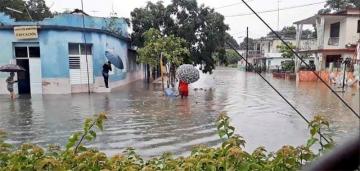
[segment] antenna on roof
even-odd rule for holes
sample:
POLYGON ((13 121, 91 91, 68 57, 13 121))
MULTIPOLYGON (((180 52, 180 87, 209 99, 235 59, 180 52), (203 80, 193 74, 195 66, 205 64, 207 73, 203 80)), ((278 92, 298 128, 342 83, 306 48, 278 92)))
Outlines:
POLYGON ((112 11, 110 13, 110 17, 117 17, 117 14, 114 9, 114 4, 112 1, 112 11))

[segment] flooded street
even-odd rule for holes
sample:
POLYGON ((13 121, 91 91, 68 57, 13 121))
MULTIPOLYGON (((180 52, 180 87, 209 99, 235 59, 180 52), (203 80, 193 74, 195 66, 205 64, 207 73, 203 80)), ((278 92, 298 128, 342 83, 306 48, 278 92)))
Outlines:
MULTIPOLYGON (((108 94, 92 94, 52 95, 34 96, 30 98, 21 98, 12 102, 4 95, 0 96, 0 128, 9 133, 8 142, 17 144, 25 142, 30 142, 42 145, 53 143, 65 144, 70 134, 81 129, 84 119, 96 113, 104 111, 109 113, 104 132, 98 134, 98 138, 90 146, 96 147, 110 155, 119 153, 127 147, 134 147, 138 153, 145 157, 155 156, 165 152, 172 152, 179 155, 188 153, 191 147, 200 144, 215 146, 222 142, 218 137, 215 124, 218 114, 223 111, 227 112, 238 134, 244 137, 247 142, 246 147, 250 151, 263 144, 268 150, 275 150, 285 144, 295 145, 304 144, 308 136, 307 124, 258 76, 254 73, 247 73, 233 69, 218 69, 211 75, 203 75, 200 81, 192 87, 204 87, 206 90, 190 91, 189 99, 171 98, 163 98, 160 86, 148 85, 141 80, 108 94)), ((323 85, 319 83, 301 83, 297 85, 295 81, 273 79, 271 75, 265 75, 273 85, 309 119, 316 114, 322 114, 330 119, 333 131, 339 142, 346 137, 359 135, 359 120, 323 85)), ((342 96, 355 110, 359 112, 359 89, 348 89, 342 96)))

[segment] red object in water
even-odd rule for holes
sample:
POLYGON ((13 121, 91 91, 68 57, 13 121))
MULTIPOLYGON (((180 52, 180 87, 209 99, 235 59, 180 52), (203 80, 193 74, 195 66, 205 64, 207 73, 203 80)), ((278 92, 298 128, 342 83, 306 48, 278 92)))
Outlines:
POLYGON ((188 96, 188 83, 185 82, 180 80, 179 85, 179 92, 181 96, 188 96))

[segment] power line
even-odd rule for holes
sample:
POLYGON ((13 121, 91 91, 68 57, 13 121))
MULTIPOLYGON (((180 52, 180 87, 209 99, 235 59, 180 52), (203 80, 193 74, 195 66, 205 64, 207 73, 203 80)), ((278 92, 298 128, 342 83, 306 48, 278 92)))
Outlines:
MULTIPOLYGON (((294 6, 287 7, 283 8, 275 9, 267 10, 258 12, 258 14, 265 13, 276 12, 290 9, 299 8, 310 6, 321 4, 325 3, 327 1, 321 1, 321 2, 306 4, 294 6)), ((243 14, 239 14, 226 16, 224 17, 237 17, 241 16, 254 15, 254 13, 247 13, 243 14)))
MULTIPOLYGON (((304 61, 303 57, 302 57, 292 48, 291 48, 287 42, 283 40, 281 36, 270 27, 268 23, 263 20, 254 9, 253 9, 243 0, 242 0, 245 5, 261 20, 263 24, 267 26, 271 31, 271 32, 277 36, 279 40, 281 40, 284 45, 291 50, 291 51, 301 62, 305 64, 307 68, 310 68, 310 65, 304 61)), ((326 83, 324 79, 319 76, 319 74, 314 71, 312 71, 313 74, 336 96, 349 110, 351 110, 355 117, 357 117, 360 121, 360 116, 345 100, 341 97, 340 97, 338 93, 326 83)))
MULTIPOLYGON (((270 82, 260 73, 262 72, 256 71, 254 72, 259 75, 276 93, 294 110, 307 124, 310 124, 310 122, 300 111, 296 109, 294 105, 287 100, 270 82)), ((231 43, 227 42, 225 43, 239 55, 246 63, 246 65, 248 65, 252 67, 253 65, 249 63, 247 59, 240 54, 234 47, 231 43)), ((325 140, 328 144, 330 142, 319 130, 318 132, 319 136, 325 140)))
MULTIPOLYGON (((220 9, 230 7, 237 5, 242 4, 242 2, 237 2, 239 3, 235 3, 231 4, 218 7, 214 8, 215 9, 220 9)), ((251 2, 255 0, 249 0, 246 2, 251 2)))

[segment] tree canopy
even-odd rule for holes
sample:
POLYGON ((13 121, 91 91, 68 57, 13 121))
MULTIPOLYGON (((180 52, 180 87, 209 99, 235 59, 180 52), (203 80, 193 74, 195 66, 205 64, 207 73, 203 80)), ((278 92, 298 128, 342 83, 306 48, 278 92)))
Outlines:
POLYGON ((176 37, 172 35, 166 37, 161 35, 160 31, 152 28, 144 33, 145 42, 143 47, 138 50, 139 54, 139 62, 147 64, 154 67, 159 64, 160 56, 162 55, 164 60, 176 66, 180 65, 184 61, 183 57, 188 55, 190 53, 186 47, 186 42, 184 39, 176 37))
MULTIPOLYGON (((284 27, 283 28, 283 29, 277 32, 280 36, 287 38, 291 38, 295 39, 296 35, 296 30, 295 26, 286 26, 284 27)), ((302 31, 302 36, 303 40, 305 38, 311 38, 316 37, 316 32, 315 32, 311 30, 307 29, 302 31)), ((270 32, 266 35, 269 37, 276 37, 274 33, 270 32)))
MULTIPOLYGON (((252 38, 248 38, 248 48, 249 50, 253 50, 255 47, 255 40, 252 38)), ((245 50, 246 48, 246 41, 247 39, 246 36, 240 44, 240 48, 241 50, 245 50)))
POLYGON ((349 7, 360 8, 360 1, 358 0, 327 0, 325 6, 324 4, 324 8, 318 11, 319 14, 329 13, 338 11, 347 8, 345 7, 349 7))
POLYGON ((282 42, 282 44, 277 46, 277 47, 283 58, 287 58, 294 59, 294 54, 292 50, 291 49, 296 49, 295 48, 297 47, 290 42, 288 42, 288 44, 291 48, 290 50, 290 48, 284 44, 282 42))
POLYGON ((151 28, 159 29, 162 35, 174 35, 175 37, 179 37, 185 40, 190 53, 184 59, 184 63, 201 64, 203 72, 211 72, 215 67, 215 62, 212 56, 215 52, 219 52, 221 54, 225 54, 225 50, 226 30, 228 30, 228 26, 224 22, 224 16, 214 11, 214 9, 204 6, 205 5, 198 6, 196 0, 173 0, 170 4, 166 6, 160 1, 156 3, 148 2, 144 8, 136 8, 131 13, 131 19, 133 30, 131 37, 134 45, 139 47, 143 47, 145 42, 144 33, 151 28))
MULTIPOLYGON (((226 32, 225 37, 226 42, 227 42, 233 46, 234 48, 239 49, 240 49, 240 46, 234 38, 235 37, 231 36, 228 32, 227 34, 226 32)), ((225 43, 225 48, 227 49, 231 48, 226 44, 225 43)))
POLYGON ((30 0, 26 1, 22 0, 0 0, 0 12, 4 12, 5 14, 9 15, 19 21, 19 20, 23 21, 27 21, 31 20, 29 16, 29 13, 32 18, 32 19, 36 21, 43 20, 44 18, 51 17, 53 16, 49 9, 44 0, 30 0), (5 8, 8 7, 16 10, 22 12, 22 13, 15 12, 7 9, 5 8), (28 9, 28 13, 26 9, 26 7, 28 9))

